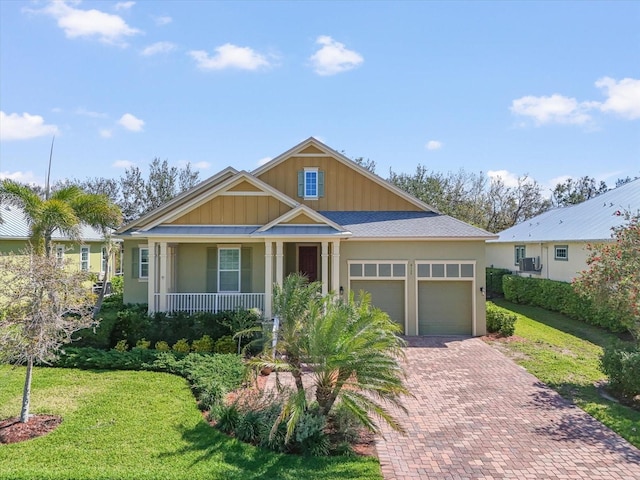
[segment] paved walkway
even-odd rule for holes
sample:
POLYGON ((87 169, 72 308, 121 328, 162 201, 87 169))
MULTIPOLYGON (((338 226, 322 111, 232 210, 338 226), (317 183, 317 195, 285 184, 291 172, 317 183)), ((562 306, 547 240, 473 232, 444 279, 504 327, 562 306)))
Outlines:
POLYGON ((377 448, 384 478, 388 480, 431 479, 445 480, 472 479, 640 479, 640 451, 577 407, 573 406, 509 359, 479 339, 439 338, 413 338, 407 350, 409 384, 415 397, 406 401, 410 416, 400 417, 409 435, 402 436, 386 428, 377 448))

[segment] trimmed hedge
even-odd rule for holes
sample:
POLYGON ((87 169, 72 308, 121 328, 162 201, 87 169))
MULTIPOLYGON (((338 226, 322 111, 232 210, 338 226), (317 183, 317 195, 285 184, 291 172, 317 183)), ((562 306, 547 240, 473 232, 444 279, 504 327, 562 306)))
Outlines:
POLYGON ((615 392, 629 398, 633 398, 637 395, 640 395, 640 346, 619 343, 606 348, 601 358, 601 365, 602 369, 607 375, 609 379, 609 387, 615 392))
POLYGON ((486 303, 486 314, 487 330, 492 333, 496 332, 505 337, 512 336, 515 330, 515 323, 517 319, 516 315, 508 310, 491 303, 486 303))
POLYGON ((571 318, 583 321, 590 324, 599 326, 614 332, 626 332, 626 327, 622 325, 615 313, 597 305, 592 301, 577 294, 570 283, 551 280, 509 275, 505 275, 502 280, 505 299, 514 303, 538 306, 551 311, 561 312, 571 318))
POLYGON ((511 271, 507 269, 497 268, 492 268, 488 267, 486 270, 486 289, 488 295, 498 295, 502 296, 504 295, 502 278, 506 275, 510 275, 511 271))

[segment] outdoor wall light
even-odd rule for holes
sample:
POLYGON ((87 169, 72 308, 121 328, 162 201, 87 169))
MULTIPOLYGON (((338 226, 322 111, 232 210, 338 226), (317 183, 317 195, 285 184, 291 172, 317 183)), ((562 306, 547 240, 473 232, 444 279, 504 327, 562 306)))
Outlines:
POLYGON ((344 290, 343 286, 340 286, 339 289, 339 294, 342 296, 344 294, 344 290))

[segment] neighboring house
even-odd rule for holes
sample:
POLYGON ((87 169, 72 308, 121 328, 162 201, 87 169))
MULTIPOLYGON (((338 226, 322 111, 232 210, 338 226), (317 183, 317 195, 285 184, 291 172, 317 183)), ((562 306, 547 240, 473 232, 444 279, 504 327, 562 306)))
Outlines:
POLYGON ((240 307, 261 309, 266 319, 272 317, 272 287, 293 272, 301 272, 322 283, 322 293, 334 292, 342 296, 363 290, 371 292, 373 304, 387 312, 408 335, 441 334, 481 335, 485 333, 485 241, 494 235, 438 212, 313 138, 309 138, 251 173, 229 167, 118 231, 118 236, 124 240, 125 302, 148 303, 150 311, 215 311, 240 307))
POLYGON ((611 241, 612 227, 618 226, 624 223, 624 211, 637 212, 640 208, 640 180, 635 180, 576 205, 551 210, 499 233, 499 239, 487 242, 487 265, 499 268, 505 268, 528 276, 570 282, 587 268, 588 244, 611 241))
MULTIPOLYGON (((55 254, 60 261, 68 260, 71 266, 80 270, 95 273, 100 277, 104 277, 106 273, 107 278, 112 278, 114 270, 114 264, 113 257, 109 264, 109 273, 105 271, 104 255, 105 256, 104 240, 99 232, 89 226, 81 226, 80 241, 74 240, 66 237, 57 230, 52 234, 52 242, 54 246, 55 254)), ((16 206, 0 205, 0 214, 0 254, 13 252, 18 254, 24 251, 28 245, 30 237, 30 229, 22 210, 16 206)))

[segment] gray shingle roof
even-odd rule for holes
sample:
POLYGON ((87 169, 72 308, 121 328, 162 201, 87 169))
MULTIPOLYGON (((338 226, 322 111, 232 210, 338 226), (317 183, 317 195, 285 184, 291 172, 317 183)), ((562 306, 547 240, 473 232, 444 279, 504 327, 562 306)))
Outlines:
POLYGON ((611 238, 611 228, 624 223, 624 218, 618 214, 626 210, 634 212, 640 209, 640 178, 579 204, 567 207, 554 209, 514 226, 499 233, 499 239, 494 242, 523 242, 570 241, 586 241, 605 240, 611 238))
POLYGON ((416 211, 322 211, 321 214, 353 233, 352 238, 364 237, 369 238, 456 238, 490 238, 494 235, 449 216, 432 212, 416 211))
MULTIPOLYGON (((0 223, 0 239, 8 240, 15 239, 28 239, 30 236, 29 226, 25 218, 23 211, 19 208, 14 206, 2 205, 0 208, 0 215, 2 219, 2 223, 0 223)), ((81 227, 80 236, 83 241, 103 241, 101 233, 91 227, 85 225, 81 227)), ((71 240, 63 235, 57 230, 52 235, 52 240, 71 240)))
POLYGON ((343 233, 328 225, 277 225, 261 233, 261 235, 284 235, 282 236, 290 235, 294 236, 299 235, 308 235, 312 236, 323 235, 341 235, 343 233))
POLYGON ((261 226, 251 226, 239 225, 223 226, 201 225, 203 226, 189 225, 167 225, 163 226, 157 226, 152 228, 145 232, 139 232, 141 236, 148 235, 183 235, 206 236, 214 236, 218 235, 229 236, 240 236, 249 235, 256 231, 261 226))

